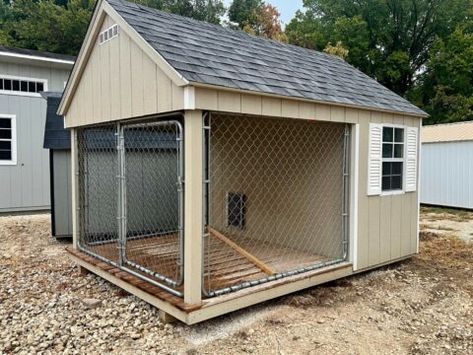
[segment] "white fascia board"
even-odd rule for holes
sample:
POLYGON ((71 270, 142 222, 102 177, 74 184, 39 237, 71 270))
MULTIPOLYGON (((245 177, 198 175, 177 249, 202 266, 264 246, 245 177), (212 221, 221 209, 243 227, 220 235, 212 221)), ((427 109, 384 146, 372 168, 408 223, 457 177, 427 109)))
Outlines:
POLYGON ((18 59, 22 59, 34 61, 48 62, 52 63, 70 65, 70 66, 74 65, 74 61, 69 60, 65 60, 54 58, 44 57, 40 56, 28 55, 16 53, 4 52, 0 52, 0 57, 4 57, 18 59))

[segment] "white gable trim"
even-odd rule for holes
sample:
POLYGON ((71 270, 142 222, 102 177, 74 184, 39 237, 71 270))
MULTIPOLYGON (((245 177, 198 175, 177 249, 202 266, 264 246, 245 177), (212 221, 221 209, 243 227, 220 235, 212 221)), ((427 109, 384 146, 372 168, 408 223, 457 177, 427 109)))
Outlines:
POLYGON ((107 15, 120 26, 120 31, 125 32, 158 66, 177 86, 185 86, 190 83, 181 75, 155 50, 113 9, 111 5, 104 0, 99 0, 96 5, 96 8, 92 17, 87 33, 67 84, 58 110, 58 115, 66 115, 75 92, 79 83, 82 74, 87 64, 89 58, 96 43, 96 39, 99 33, 104 20, 107 15))

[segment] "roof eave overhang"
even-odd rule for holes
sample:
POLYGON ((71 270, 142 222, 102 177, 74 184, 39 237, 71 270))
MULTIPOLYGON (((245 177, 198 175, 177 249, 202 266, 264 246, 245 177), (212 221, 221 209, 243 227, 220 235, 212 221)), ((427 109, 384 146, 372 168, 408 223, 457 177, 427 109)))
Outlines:
POLYGON ((46 63, 51 65, 55 65, 69 67, 74 65, 74 60, 66 60, 57 58, 45 57, 37 55, 30 55, 17 53, 5 52, 0 52, 0 57, 9 60, 13 60, 16 62, 21 61, 27 63, 46 63))
POLYGON ((124 18, 105 0, 98 0, 92 17, 82 46, 65 88, 63 97, 60 103, 58 111, 58 115, 66 115, 76 89, 94 46, 97 37, 103 22, 107 15, 111 17, 119 26, 121 31, 125 32, 159 67, 177 86, 186 86, 190 83, 160 55, 132 26, 128 24, 124 18))
POLYGON ((325 105, 356 109, 365 110, 375 112, 381 112, 401 115, 413 117, 420 119, 424 119, 430 116, 424 112, 423 114, 419 113, 400 111, 391 110, 360 105, 352 104, 345 104, 334 102, 318 100, 313 100, 296 97, 273 94, 261 92, 246 90, 231 88, 215 85, 207 84, 196 82, 189 82, 189 84, 197 88, 201 88, 219 90, 224 91, 244 94, 251 95, 255 95, 274 98, 290 100, 325 105))

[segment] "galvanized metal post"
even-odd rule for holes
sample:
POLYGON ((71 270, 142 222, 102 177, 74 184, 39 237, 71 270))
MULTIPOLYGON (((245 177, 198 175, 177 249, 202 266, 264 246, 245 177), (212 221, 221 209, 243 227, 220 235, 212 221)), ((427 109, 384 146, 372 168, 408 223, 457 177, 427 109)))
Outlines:
POLYGON ((342 232, 343 254, 343 258, 345 261, 348 257, 349 251, 349 216, 350 194, 349 188, 350 184, 350 137, 350 125, 346 124, 345 126, 343 146, 343 180, 342 215, 342 232))
POLYGON ((126 185, 125 162, 125 147, 124 130, 122 125, 118 123, 116 135, 117 135, 118 173, 118 225, 119 235, 118 239, 119 259, 119 265, 123 267, 126 263, 126 238, 127 234, 126 219, 126 185))

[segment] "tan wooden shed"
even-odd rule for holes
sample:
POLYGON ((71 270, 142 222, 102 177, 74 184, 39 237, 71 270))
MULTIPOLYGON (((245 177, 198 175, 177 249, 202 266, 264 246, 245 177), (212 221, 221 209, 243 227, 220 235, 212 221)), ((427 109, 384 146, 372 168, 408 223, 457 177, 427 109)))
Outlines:
POLYGON ((74 248, 69 251, 76 263, 161 309, 163 313, 192 324, 302 289, 408 258, 418 252, 418 214, 419 128, 425 113, 338 58, 327 54, 279 43, 119 0, 101 0, 97 5, 84 43, 68 83, 59 110, 72 132, 74 248))

